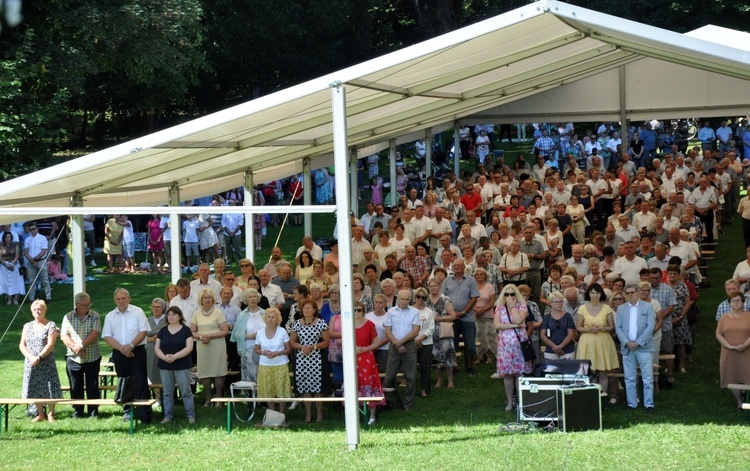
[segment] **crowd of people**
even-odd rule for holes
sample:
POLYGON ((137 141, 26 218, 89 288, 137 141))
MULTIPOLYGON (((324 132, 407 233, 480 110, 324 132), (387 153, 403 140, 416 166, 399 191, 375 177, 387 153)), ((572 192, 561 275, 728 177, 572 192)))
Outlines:
MULTIPOLYGON (((406 384, 403 407, 411 408, 417 394, 427 398, 432 388, 454 387, 456 370, 474 376, 477 363, 494 363, 495 377, 504 379, 507 411, 515 409, 517 377, 529 374, 542 359, 587 359, 610 403, 620 402, 620 386, 611 374, 623 370, 627 407, 655 411, 653 367, 667 354, 662 375, 665 388, 689 368, 696 333, 698 286, 708 286, 701 271, 702 245, 710 246, 739 212, 746 242, 750 240, 750 197, 738 197, 750 164, 729 141, 688 149, 669 139, 666 127, 652 152, 653 124, 645 123, 628 138, 648 140, 623 152, 619 135, 607 123, 578 141, 572 126, 540 126, 534 144, 536 163, 530 166, 522 153, 510 164, 477 146, 483 154, 474 171, 427 178, 424 187, 404 182, 399 202, 387 209, 383 201, 368 201, 361 217, 351 217, 352 267, 339 265, 338 241, 332 240, 328 254, 307 235, 290 263, 279 246, 273 248, 271 260, 261 268, 239 253, 243 216, 189 216, 184 223, 195 237, 186 237, 186 255, 200 260, 193 280, 184 279, 166 287, 164 298, 153 299, 150 318, 130 303, 125 289, 115 292, 116 308, 106 316, 101 333, 98 314, 88 310, 85 292, 76 296, 76 309, 67 315, 60 335, 68 348, 68 369, 73 396, 98 395, 84 377, 98 371, 99 351, 91 352, 99 334, 112 349, 117 374, 140 377, 136 397, 148 396, 148 379, 178 385, 191 423, 195 418, 189 371, 195 364, 208 408, 212 397, 224 395, 227 372, 240 371, 242 380, 257 382, 259 397, 285 398, 293 394, 305 397, 306 421, 323 421, 322 403, 313 399, 341 387, 343 382, 339 270, 352 269, 359 396, 379 397, 402 376, 406 384), (639 368, 644 382, 641 400, 635 388, 639 368), (223 232, 202 237, 219 220, 223 232), (223 244, 225 259, 214 259, 216 244, 223 244), (240 273, 227 269, 233 254, 240 273), (602 142, 615 145, 611 152, 600 152, 602 142), (463 365, 458 365, 456 352, 463 352, 463 365), (290 386, 288 371, 293 371, 294 391, 290 386)), ((750 251, 727 286, 728 301, 719 306, 717 337, 722 346, 722 388, 733 382, 747 383, 750 306, 741 293, 750 279, 750 251)), ((120 244, 127 259, 122 217, 108 220, 108 259, 120 244)), ((46 345, 56 340, 40 306, 35 324, 21 344, 48 331, 46 345)), ((23 350, 30 372, 51 355, 36 343, 23 350)), ((149 245, 165 241, 163 221, 155 215, 149 231, 149 245)), ((164 422, 172 420, 173 389, 164 388, 164 422)), ((142 421, 150 421, 149 410, 136 411, 142 421)), ((285 402, 267 404, 284 412, 285 402)), ((370 403, 374 422, 378 403, 370 403)))

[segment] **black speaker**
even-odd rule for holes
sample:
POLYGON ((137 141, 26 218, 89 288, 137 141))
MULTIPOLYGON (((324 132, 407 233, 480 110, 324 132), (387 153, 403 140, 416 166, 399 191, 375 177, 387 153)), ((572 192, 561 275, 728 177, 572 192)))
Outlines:
POLYGON ((599 385, 594 384, 586 386, 577 386, 561 387, 557 389, 558 424, 561 431, 566 432, 594 430, 602 430, 601 407, 601 390, 599 385))

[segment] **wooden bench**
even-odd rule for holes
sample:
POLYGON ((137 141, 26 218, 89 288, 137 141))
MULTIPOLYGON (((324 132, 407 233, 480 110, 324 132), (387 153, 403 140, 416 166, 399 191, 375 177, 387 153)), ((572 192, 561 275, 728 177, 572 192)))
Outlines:
MULTIPOLYGON (((288 403, 295 402, 324 402, 339 403, 344 402, 345 397, 313 397, 309 398, 303 397, 275 398, 245 397, 223 398, 212 398, 211 403, 226 404, 227 408, 227 434, 230 434, 232 429, 232 409, 234 404, 241 403, 276 402, 283 402, 288 403)), ((384 400, 383 396, 378 397, 358 397, 357 401, 365 403, 361 411, 366 417, 367 411, 366 402, 378 402, 384 400)))
MULTIPOLYGON (((126 403, 119 404, 115 403, 113 399, 38 399, 0 398, 0 421, 4 421, 4 429, 7 433, 8 427, 8 419, 10 410, 10 406, 27 405, 38 403, 45 404, 66 405, 75 406, 73 405, 92 406, 114 406, 121 407, 127 405, 134 407, 146 407, 155 405, 157 401, 153 399, 143 400, 136 400, 126 403)), ((129 434, 133 436, 135 429, 135 413, 130 414, 129 434)))

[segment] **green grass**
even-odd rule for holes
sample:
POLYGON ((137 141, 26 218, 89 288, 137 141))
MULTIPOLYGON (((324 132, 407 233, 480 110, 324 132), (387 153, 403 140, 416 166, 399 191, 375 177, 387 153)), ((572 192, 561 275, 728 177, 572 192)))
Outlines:
MULTIPOLYGON (((100 420, 72 420, 70 407, 60 407, 56 424, 31 424, 18 407, 11 411, 9 433, 0 435, 1 469, 68 469, 85 460, 97 469, 215 468, 220 469, 327 469, 478 469, 618 469, 722 469, 739 466, 750 458, 750 422, 745 414, 736 412, 731 394, 718 386, 718 346, 713 336, 715 307, 723 297, 723 280, 730 277, 736 263, 744 257, 739 224, 735 223, 722 238, 709 273, 713 288, 700 291, 701 319, 695 344, 695 361, 684 375, 678 375, 675 389, 663 391, 656 397, 657 414, 648 415, 641 410, 629 414, 622 403, 604 408, 604 431, 564 434, 498 432, 499 425, 514 421, 516 414, 503 412, 503 382, 489 379, 493 366, 480 365, 477 377, 456 376, 456 389, 433 390, 429 399, 416 398, 413 410, 383 412, 376 427, 361 430, 361 446, 354 454, 347 451, 342 411, 327 407, 324 424, 304 424, 304 411, 289 411, 290 430, 263 430, 247 424, 236 424, 232 435, 226 435, 224 409, 198 409, 198 425, 188 429, 182 407, 176 407, 175 421, 168 426, 154 425, 141 427, 131 438, 117 408, 103 408, 100 420)), ((135 304, 146 308, 153 297, 161 296, 168 277, 152 275, 98 275, 99 281, 87 283, 96 310, 103 314, 113 308, 112 294, 115 286, 127 286, 135 304)), ((25 306, 0 345, 0 397, 20 397, 23 363, 18 347, 20 327, 32 317, 25 306)), ((72 285, 53 285, 55 302, 50 306, 49 317, 58 323, 71 306, 72 285)), ((284 253, 291 256, 301 240, 302 229, 287 227, 281 240, 284 253)), ((314 237, 328 237, 332 226, 330 216, 313 216, 314 237)), ((0 332, 4 332, 15 312, 12 306, 0 305, 0 332)), ((277 230, 269 227, 269 238, 256 260, 267 260, 277 230)), ((64 348, 59 342, 56 351, 61 379, 65 385, 64 348)))

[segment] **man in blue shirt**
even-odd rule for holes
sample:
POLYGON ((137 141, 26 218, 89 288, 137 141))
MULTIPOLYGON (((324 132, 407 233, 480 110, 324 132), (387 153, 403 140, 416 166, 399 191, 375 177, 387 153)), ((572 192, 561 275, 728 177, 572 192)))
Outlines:
POLYGON ((710 123, 707 121, 703 123, 703 127, 699 131, 697 137, 701 142, 703 151, 711 150, 716 139, 716 136, 713 129, 710 127, 710 123))

